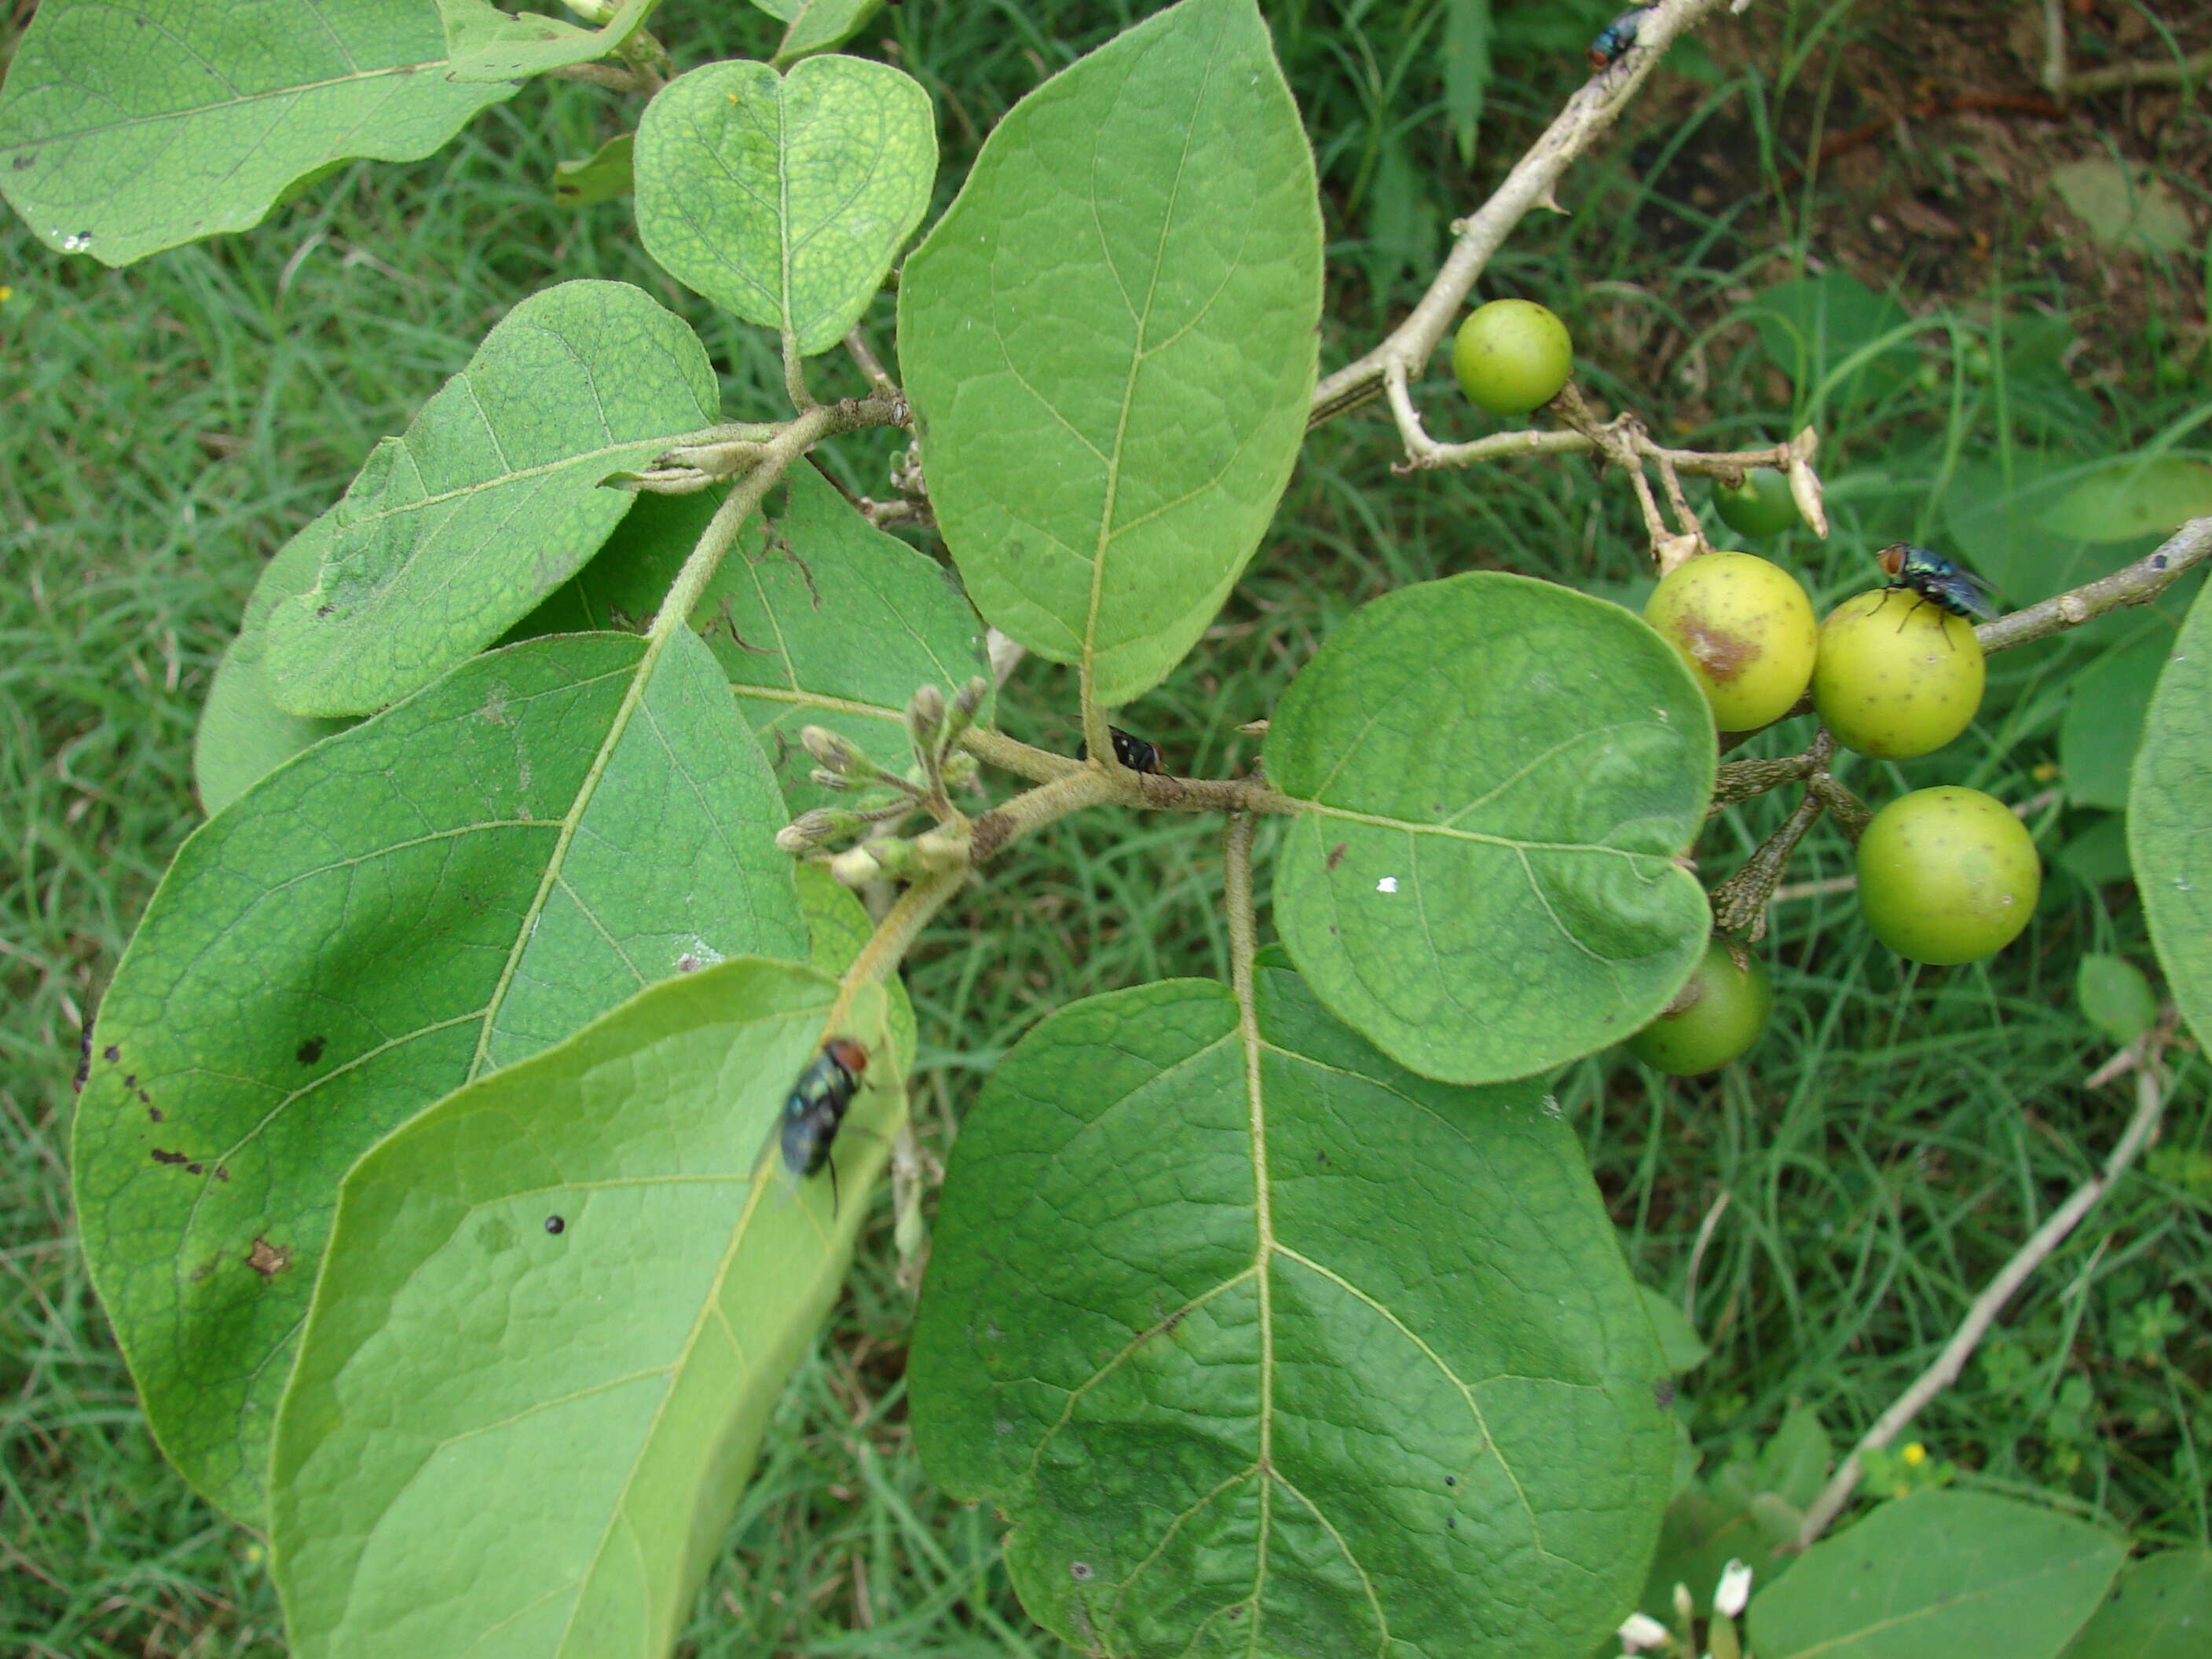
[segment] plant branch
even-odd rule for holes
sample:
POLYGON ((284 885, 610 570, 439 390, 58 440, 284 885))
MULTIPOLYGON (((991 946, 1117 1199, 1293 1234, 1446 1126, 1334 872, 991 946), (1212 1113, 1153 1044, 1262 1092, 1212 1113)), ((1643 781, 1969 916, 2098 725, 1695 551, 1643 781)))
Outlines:
POLYGON ((1256 947, 1256 923, 1253 900, 1252 854, 1256 821, 1248 813, 1231 813, 1224 832, 1224 904, 1233 988, 1240 1008, 1249 1011, 1254 1006, 1253 969, 1256 947))
POLYGON ((896 392, 896 387, 872 348, 860 328, 857 325, 848 333, 843 343, 848 354, 874 391, 878 393, 888 394, 896 392))
POLYGON ((1958 1378, 1978 1344, 2012 1296, 2064 1240, 2154 1135, 2167 1096, 2153 1050, 2164 1036, 2154 1033, 2137 1044, 2136 1107, 2101 1170, 2081 1185, 2003 1267, 1969 1308, 1966 1316, 1937 1358, 1870 1427, 1808 1510, 1790 1550, 1803 1550, 1814 1543, 1846 1505, 1862 1478, 1865 1454, 1888 1445, 1935 1397, 1958 1378))
POLYGON ((2109 611, 2154 600, 2185 572, 2212 556, 2212 516, 2189 520, 2154 552, 2113 574, 1978 626, 1975 632, 1985 653, 1994 653, 2042 639, 2080 625, 2109 611))
POLYGON ((1547 407, 1567 430, 1524 430, 1455 445, 1439 444, 1427 435, 1412 399, 1406 366, 1393 362, 1384 371, 1384 391, 1409 459, 1395 469, 1401 472, 1476 464, 1518 455, 1595 453, 1630 477, 1662 574, 1697 552, 1709 550, 1696 515, 1680 486, 1680 474, 1692 472, 1739 486, 1751 469, 1766 466, 1789 474, 1794 495, 1809 526, 1825 538, 1828 527, 1811 459, 1818 450, 1818 434, 1809 427, 1790 441, 1755 450, 1708 453, 1671 448, 1654 442, 1637 415, 1626 411, 1602 422, 1591 411, 1571 380, 1547 407), (1668 532, 1644 468, 1648 464, 1658 470, 1680 529, 1668 532))
POLYGON ((584 82, 627 94, 649 98, 659 89, 660 81, 652 74, 618 68, 612 64, 600 62, 588 62, 555 68, 544 72, 547 77, 584 82))
POLYGON ((783 471, 827 432, 835 429, 833 409, 817 406, 786 425, 775 438, 761 446, 758 461, 717 509, 678 574, 652 624, 648 635, 657 648, 678 628, 684 625, 746 518, 756 510, 783 471))
POLYGON ((1383 392, 1387 369, 1394 363, 1410 376, 1424 368, 1487 262, 1522 217, 1540 204, 1558 210, 1555 189, 1569 166, 1613 125, 1674 40, 1719 7, 1723 0, 1662 0, 1640 18, 1636 45, 1619 62, 1586 82, 1485 204, 1455 226, 1455 245, 1421 301, 1384 340, 1358 359, 1321 380, 1313 394, 1309 425, 1317 424, 1383 392))
POLYGON ((957 893, 969 878, 969 869, 965 864, 933 872, 905 890, 877 926, 876 930, 839 980, 839 988, 824 1025, 825 1031, 835 1033, 848 1015, 853 998, 863 985, 890 978, 927 922, 957 893))

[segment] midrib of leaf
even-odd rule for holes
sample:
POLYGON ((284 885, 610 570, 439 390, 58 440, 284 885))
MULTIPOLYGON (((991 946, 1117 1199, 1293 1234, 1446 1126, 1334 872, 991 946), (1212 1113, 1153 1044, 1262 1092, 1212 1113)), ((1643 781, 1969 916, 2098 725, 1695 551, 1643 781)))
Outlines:
POLYGON ((902 711, 884 706, 832 696, 794 688, 735 684, 730 688, 735 696, 780 702, 799 706, 893 721, 903 720, 902 711))
MULTIPOLYGON (((1107 471, 1106 488, 1091 562, 1092 566, 1080 665, 1080 696, 1085 707, 1092 705, 1097 630, 1105 560, 1115 535, 1115 518, 1127 425, 1136 381, 1151 353, 1147 347, 1150 313, 1157 294, 1157 282, 1188 170, 1193 121, 1185 122, 1173 188, 1162 217, 1142 312, 1132 319, 1137 325, 1134 349, 1127 374, 1111 454, 1105 458, 1107 471)), ((1218 30, 1192 110, 1201 106, 1221 50, 1222 35, 1218 30)))
POLYGON ((786 349, 795 352, 797 329, 793 313, 792 222, 789 196, 789 142, 790 112, 786 101, 787 78, 779 74, 775 80, 777 184, 778 198, 779 308, 781 317, 781 332, 787 337, 786 349))
POLYGON ((276 100, 296 100, 326 88, 392 76, 408 75, 446 65, 450 60, 444 58, 356 71, 316 82, 235 95, 228 99, 176 110, 138 116, 48 135, 33 143, 11 146, 13 149, 30 149, 61 139, 76 139, 125 131, 132 127, 187 120, 216 112, 276 100))
POLYGON ((1267 1577, 1272 1522, 1274 1349, 1270 1259, 1279 1249, 1273 1231, 1267 1142, 1267 1126, 1253 963, 1249 951, 1241 952, 1233 964, 1232 991, 1236 1001, 1245 1076, 1255 1186, 1256 1294, 1261 1343, 1258 1471, 1260 1479, 1258 1531, 1247 1654, 1255 1656, 1264 1617, 1263 1588, 1267 1577))
POLYGON ((1388 829, 1415 836, 1432 836, 1522 851, 1600 854, 1626 859, 1640 864, 1663 862, 1661 854, 1635 852, 1595 843, 1565 843, 1528 841, 1459 829, 1443 824, 1419 823, 1329 805, 1320 801, 1291 797, 1316 815, 1388 829))
POLYGON ((471 1080, 483 1074, 497 1017, 550 893, 562 872, 568 850, 615 750, 626 731, 666 646, 676 632, 672 629, 651 634, 612 720, 561 824, 537 890, 519 921, 515 939, 483 1011, 478 1039, 465 1080, 471 1080))
MULTIPOLYGON (((347 517, 343 528, 347 529, 400 514, 421 511, 453 500, 478 495, 516 481, 547 477, 587 461, 611 457, 650 443, 671 447, 693 434, 688 432, 603 445, 596 448, 574 452, 556 460, 527 468, 508 471, 456 488, 417 496, 393 506, 347 517)), ((406 453, 418 482, 422 475, 410 445, 406 453)), ((605 424, 604 410, 600 413, 603 428, 605 424)))

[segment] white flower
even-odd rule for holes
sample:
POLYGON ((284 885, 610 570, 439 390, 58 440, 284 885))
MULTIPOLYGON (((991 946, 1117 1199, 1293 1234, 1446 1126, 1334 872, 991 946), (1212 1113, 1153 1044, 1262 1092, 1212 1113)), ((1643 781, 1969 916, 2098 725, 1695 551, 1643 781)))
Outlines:
POLYGON ((1715 1610, 1732 1619, 1741 1614, 1747 1602, 1754 1571, 1739 1559, 1732 1559, 1725 1565, 1714 1594, 1715 1610))
POLYGON ((1632 1656, 1669 1640, 1669 1633, 1666 1626, 1641 1612, 1631 1615, 1618 1631, 1624 1656, 1632 1656))

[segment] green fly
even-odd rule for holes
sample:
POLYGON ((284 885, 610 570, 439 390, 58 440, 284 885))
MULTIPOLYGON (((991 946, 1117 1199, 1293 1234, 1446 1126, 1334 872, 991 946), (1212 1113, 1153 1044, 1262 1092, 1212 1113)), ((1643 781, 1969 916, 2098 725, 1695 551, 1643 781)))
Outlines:
POLYGON ((1922 603, 1933 604, 1944 611, 1962 617, 1993 618, 1998 612, 1984 596, 1990 586, 1959 563, 1920 547, 1899 541, 1882 548, 1875 556, 1881 569, 1890 578, 1885 591, 1909 592, 1914 596, 1914 610, 1922 603))

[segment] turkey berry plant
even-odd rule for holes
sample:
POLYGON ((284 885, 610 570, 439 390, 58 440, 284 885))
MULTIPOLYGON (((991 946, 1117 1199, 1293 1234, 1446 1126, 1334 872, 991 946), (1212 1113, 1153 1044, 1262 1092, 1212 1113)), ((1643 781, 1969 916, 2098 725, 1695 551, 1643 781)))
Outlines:
MULTIPOLYGON (((203 1493, 267 1534, 298 1654, 662 1655, 744 1488, 775 1398, 835 1299, 877 1175, 902 1158, 916 1028, 897 970, 922 928, 972 881, 1020 889, 1025 836, 1096 807, 1219 817, 1229 978, 1139 983, 1057 1008, 997 1064, 967 1115, 937 1216, 906 1374, 917 1455, 943 1487, 1004 1514, 1011 1580, 1041 1625, 1091 1653, 1590 1653, 1644 1589, 1677 1455, 1667 1360, 1547 1075, 1618 1043, 1672 1073, 1723 1066, 1755 1038, 1770 994, 1753 949, 1792 848, 1823 815, 1856 835, 1875 930, 1931 963, 2000 948, 2033 908, 2034 850, 2008 809, 1943 788, 1870 812, 1830 770, 1838 746, 1909 723, 1842 647, 1825 691, 1809 599, 1781 564, 1709 548, 1683 477, 1772 497, 1825 537, 1815 432, 1753 451, 1686 452, 1588 405, 1558 316, 1529 301, 1476 309, 1454 348, 1467 395, 1542 425, 1454 443, 1428 434, 1416 392, 1492 257, 1717 0, 1667 0, 1608 29, 1592 78, 1455 237, 1425 298, 1370 351, 1322 376, 1322 222, 1309 143, 1255 0, 1181 0, 1047 80, 999 123, 943 216, 923 229, 938 164, 931 97, 899 69, 835 51, 874 10, 863 0, 791 7, 776 60, 678 65, 635 3, 562 22, 461 1, 380 9, 334 36, 304 0, 249 54, 214 12, 178 3, 155 31, 91 0, 46 0, 0 90, 0 186, 42 240, 112 264, 258 221, 284 193, 351 155, 422 156, 533 75, 582 77, 643 100, 630 155, 640 238, 672 279, 778 340, 789 410, 727 411, 702 342, 641 288, 577 279, 519 300, 459 373, 269 566, 209 696, 194 758, 210 814, 164 878, 88 1033, 72 1170, 86 1255, 165 1452, 203 1493), (1234 777, 1186 777, 1113 718, 1195 653, 1262 541, 1310 427, 1382 398, 1412 471, 1520 456, 1590 457, 1629 486, 1661 579, 1650 617, 1531 576, 1480 569, 1383 594, 1330 633, 1273 708, 1235 711, 1265 735, 1261 765, 1234 777), (1787 786, 1804 792, 1784 827, 1708 894, 1693 850, 1712 813, 1787 786), (1072 671, 1073 754, 1007 735, 995 702, 1031 655, 1072 671), (830 440, 895 434, 891 497, 853 500, 811 463, 830 440), (1836 716, 1796 757, 1720 761, 1742 733, 1793 716, 1810 684, 1836 716), (896 350, 880 356, 865 319, 896 269, 896 350), (294 118, 245 143, 239 106, 274 99, 294 118), (171 43, 225 71, 178 92, 171 43), (148 123, 174 137, 157 165, 131 146, 148 123), (934 528, 948 568, 890 529, 934 528)), ((2068 1553, 2075 1575, 2039 1619, 2063 1637, 2103 1596, 2120 1547, 2073 1518, 1977 1497, 1973 1513, 1887 1508, 1824 1544, 1851 1486, 1802 1510, 1803 1558, 1745 1613, 1771 1656, 1848 1608, 1849 1552, 1954 1534, 2068 1553)), ((2176 998, 2202 1031, 2207 1002, 2192 733, 2212 703, 2203 640, 2154 709, 2130 820, 2176 998)), ((2008 649, 2155 595, 2212 550, 2203 521, 2138 565, 1985 626, 1977 650, 2008 649)), ((1954 574, 1908 549, 1893 676, 1919 676, 1954 574)), ((2107 1169, 2116 1176, 2156 1127, 2158 1054, 2146 1036, 2134 1059, 2148 1094, 2107 1169)), ((1976 1604, 1972 1561, 1929 1595, 1976 1604)))

